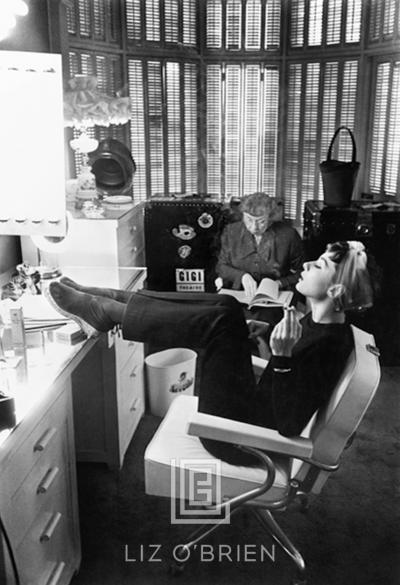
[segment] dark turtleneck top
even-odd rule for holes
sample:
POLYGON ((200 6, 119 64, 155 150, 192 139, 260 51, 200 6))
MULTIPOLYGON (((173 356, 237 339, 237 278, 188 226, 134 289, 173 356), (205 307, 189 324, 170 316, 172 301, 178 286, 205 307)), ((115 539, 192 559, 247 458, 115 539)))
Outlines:
POLYGON ((255 423, 278 430, 282 435, 291 436, 300 434, 314 413, 328 401, 334 388, 342 373, 347 360, 354 346, 353 336, 349 324, 321 324, 313 321, 310 313, 301 319, 302 329, 302 336, 295 346, 291 357, 272 356, 258 383, 257 396, 253 417, 255 423))

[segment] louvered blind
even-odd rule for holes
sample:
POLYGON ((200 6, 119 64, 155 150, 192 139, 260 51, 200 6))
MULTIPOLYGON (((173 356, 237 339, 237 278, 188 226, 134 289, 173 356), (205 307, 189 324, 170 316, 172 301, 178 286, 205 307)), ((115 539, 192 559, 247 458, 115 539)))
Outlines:
MULTIPOLYGON (((213 194, 241 196, 251 191, 260 190, 285 197, 285 214, 300 224, 305 199, 322 198, 322 185, 318 165, 325 158, 330 139, 338 125, 348 125, 361 140, 361 154, 366 162, 360 173, 360 188, 374 193, 393 195, 399 192, 399 62, 392 44, 399 41, 400 2, 395 0, 170 0, 79 0, 66 4, 70 51, 70 72, 97 74, 101 89, 111 94, 123 86, 122 63, 126 62, 132 113, 130 144, 138 168, 135 177, 135 195, 141 200, 155 193, 198 192, 200 188, 213 194), (376 78, 370 100, 365 99, 370 73, 376 78), (370 102, 368 111, 359 113, 370 102)), ((351 155, 351 143, 344 132, 335 144, 334 156, 347 161, 351 155)), ((96 137, 126 137, 128 126, 96 129, 96 137)))
POLYGON ((170 62, 166 64, 166 96, 167 114, 168 172, 168 193, 182 193, 181 163, 181 105, 180 82, 180 68, 178 63, 170 62))
POLYGON ((263 76, 263 82, 264 86, 263 95, 264 101, 261 107, 261 120, 263 119, 264 134, 262 140, 260 190, 268 193, 272 195, 277 193, 276 189, 277 171, 277 152, 278 130, 279 96, 279 73, 277 68, 271 67, 264 67, 263 76))
POLYGON ((161 63, 158 61, 149 61, 147 65, 147 80, 148 102, 145 107, 148 113, 149 153, 149 165, 151 169, 150 184, 150 191, 151 195, 165 193, 164 172, 164 137, 163 110, 164 98, 163 100, 162 74, 161 63))
POLYGON ((146 40, 151 41, 160 41, 160 19, 159 0, 146 0, 145 7, 145 20, 146 40))
POLYGON ((127 38, 131 41, 140 41, 142 37, 141 31, 142 29, 141 25, 142 21, 141 0, 125 0, 126 4, 125 5, 126 14, 125 12, 126 24, 127 38))
POLYGON ((399 193, 400 187, 399 171, 400 143, 400 61, 380 63, 376 65, 376 85, 373 114, 371 155, 369 177, 369 187, 371 192, 393 196, 399 193))
POLYGON ((183 4, 183 43, 190 45, 197 45, 197 21, 196 0, 182 0, 183 4))
POLYGON ((166 42, 177 43, 179 39, 179 4, 178 0, 165 0, 164 7, 164 15, 165 37, 166 42))
POLYGON ((255 50, 260 49, 261 37, 261 4, 260 0, 247 0, 246 7, 246 28, 245 45, 246 49, 251 50, 255 50))
POLYGON ((326 35, 326 44, 331 45, 340 44, 341 29, 342 7, 342 0, 331 0, 328 4, 327 26, 326 35))
POLYGON ((146 123, 148 119, 145 115, 146 108, 145 99, 145 80, 142 60, 138 60, 130 59, 128 65, 129 89, 131 104, 131 125, 130 144, 131 152, 137 166, 134 181, 134 190, 135 200, 145 200, 147 196, 146 149, 146 123))
POLYGON ((241 49, 241 35, 242 13, 242 5, 241 0, 228 0, 226 7, 226 49, 241 49))
POLYGON ((383 42, 394 40, 398 40, 400 36, 400 6, 398 0, 371 0, 370 17, 370 29, 369 38, 372 43, 383 42))
MULTIPOLYGON (((293 219, 299 220, 306 200, 322 198, 322 188, 318 163, 325 159, 329 143, 337 126, 346 125, 354 130, 355 115, 357 100, 358 72, 358 61, 341 61, 316 62, 307 64, 293 63, 289 67, 288 110, 286 138, 284 183, 285 213, 293 219)), ((334 155, 343 160, 350 160, 352 151, 351 143, 346 133, 341 133, 335 144, 334 155)))
POLYGON ((207 189, 222 196, 241 196, 262 189, 267 190, 271 195, 275 195, 276 179, 277 132, 279 86, 279 70, 275 67, 266 67, 260 64, 228 64, 210 65, 207 69, 207 189))
POLYGON ((207 137, 206 141, 207 147, 207 192, 215 194, 219 194, 225 190, 222 184, 221 163, 225 162, 222 156, 222 67, 219 65, 209 65, 207 68, 207 114, 206 118, 207 122, 207 137))
POLYGON ((199 189, 198 182, 198 168, 199 164, 198 147, 198 65, 169 60, 163 62, 159 60, 145 60, 129 59, 128 73, 131 102, 131 150, 138 167, 135 177, 135 199, 144 200, 149 195, 165 195, 186 192, 197 193, 199 189))
POLYGON ((281 4, 280 0, 267 0, 265 10, 265 34, 264 49, 277 49, 280 44, 281 16, 281 4))
POLYGON ((338 0, 297 0, 293 0, 289 3, 290 13, 290 48, 318 47, 326 45, 360 43, 361 29, 362 11, 365 6, 361 0, 348 0, 344 2, 338 0))
POLYGON ((223 47, 229 52, 243 49, 248 52, 258 51, 262 49, 269 50, 276 50, 280 44, 280 32, 281 4, 280 0, 225 0, 207 0, 206 23, 207 21, 206 44, 208 49, 218 49, 223 47))
POLYGON ((322 24, 323 4, 323 0, 310 0, 309 5, 309 16, 308 39, 308 46, 317 46, 322 44, 322 24))
POLYGON ((199 190, 199 159, 198 142, 199 138, 198 125, 199 110, 198 101, 198 67, 196 64, 184 63, 184 97, 181 96, 181 104, 184 109, 184 146, 182 159, 184 163, 184 176, 185 184, 182 183, 181 190, 190 193, 197 193, 199 190))
POLYGON ((197 45, 197 7, 196 0, 145 0, 126 0, 125 7, 126 30, 128 43, 138 43, 144 46, 159 43, 166 43, 170 45, 178 45, 182 43, 188 45, 197 45))
POLYGON ((221 0, 208 0, 207 3, 206 24, 207 23, 206 36, 207 48, 220 48, 222 45, 222 4, 221 0))
POLYGON ((112 0, 79 0, 72 3, 68 3, 66 8, 67 22, 67 29, 72 38, 85 41, 94 41, 102 43, 116 43, 120 40, 119 13, 119 3, 112 0))
POLYGON ((347 15, 346 19, 345 40, 346 43, 356 43, 360 41, 361 18, 362 0, 347 0, 347 15))

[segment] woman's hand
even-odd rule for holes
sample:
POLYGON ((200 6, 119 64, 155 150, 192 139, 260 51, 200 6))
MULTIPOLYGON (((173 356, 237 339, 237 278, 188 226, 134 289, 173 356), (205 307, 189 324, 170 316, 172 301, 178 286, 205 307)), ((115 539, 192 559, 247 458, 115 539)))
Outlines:
POLYGON ((246 322, 248 327, 249 333, 249 339, 254 339, 261 338, 266 339, 270 328, 270 324, 269 323, 256 320, 247 320, 246 322))
POLYGON ((257 283, 253 277, 249 274, 247 273, 242 276, 242 277, 241 281, 245 292, 247 297, 251 298, 255 295, 257 287, 257 283))
POLYGON ((302 333, 302 328, 295 311, 294 307, 285 307, 283 319, 275 326, 271 334, 270 341, 270 347, 273 355, 291 357, 293 348, 300 338, 302 333))

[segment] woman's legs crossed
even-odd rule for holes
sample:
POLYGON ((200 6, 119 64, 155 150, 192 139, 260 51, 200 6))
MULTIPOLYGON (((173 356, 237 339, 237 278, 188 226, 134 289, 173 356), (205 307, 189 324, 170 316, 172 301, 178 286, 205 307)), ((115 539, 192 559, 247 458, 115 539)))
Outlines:
MULTIPOLYGON (((230 296, 198 293, 165 293, 150 291, 132 292, 126 305, 107 298, 90 295, 55 282, 50 290, 54 299, 61 309, 78 314, 84 321, 90 311, 90 318, 101 319, 102 331, 121 323, 124 338, 169 347, 203 348, 202 368, 200 372, 199 411, 252 423, 249 412, 255 393, 255 382, 251 362, 251 349, 248 332, 241 305, 230 296)), ((232 463, 251 464, 254 460, 232 446, 213 441, 203 441, 206 448, 215 455, 232 463)))
MULTIPOLYGON (((126 308, 122 328, 124 338, 174 347, 204 348, 200 373, 199 402, 199 411, 245 422, 253 422, 250 415, 255 393, 255 381, 251 361, 251 346, 248 336, 248 330, 243 314, 242 308, 236 300, 229 296, 212 294, 162 293, 151 291, 143 291, 134 295, 126 308)), ((227 443, 209 440, 202 440, 203 444, 210 453, 232 464, 247 465, 259 465, 259 460, 227 443)))

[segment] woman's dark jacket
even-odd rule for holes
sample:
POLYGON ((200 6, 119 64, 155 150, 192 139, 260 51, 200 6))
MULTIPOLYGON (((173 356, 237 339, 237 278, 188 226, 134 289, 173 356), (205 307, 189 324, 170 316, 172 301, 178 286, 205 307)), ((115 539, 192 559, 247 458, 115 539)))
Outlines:
POLYGON ((242 287, 241 282, 242 276, 246 273, 250 274, 258 283, 265 277, 281 281, 283 290, 294 286, 298 280, 304 260, 304 252, 301 238, 296 230, 283 222, 276 222, 270 226, 262 236, 261 243, 257 246, 254 236, 246 228, 242 221, 226 225, 222 234, 220 251, 217 266, 217 273, 223 280, 225 287, 230 287, 237 290, 242 287))

